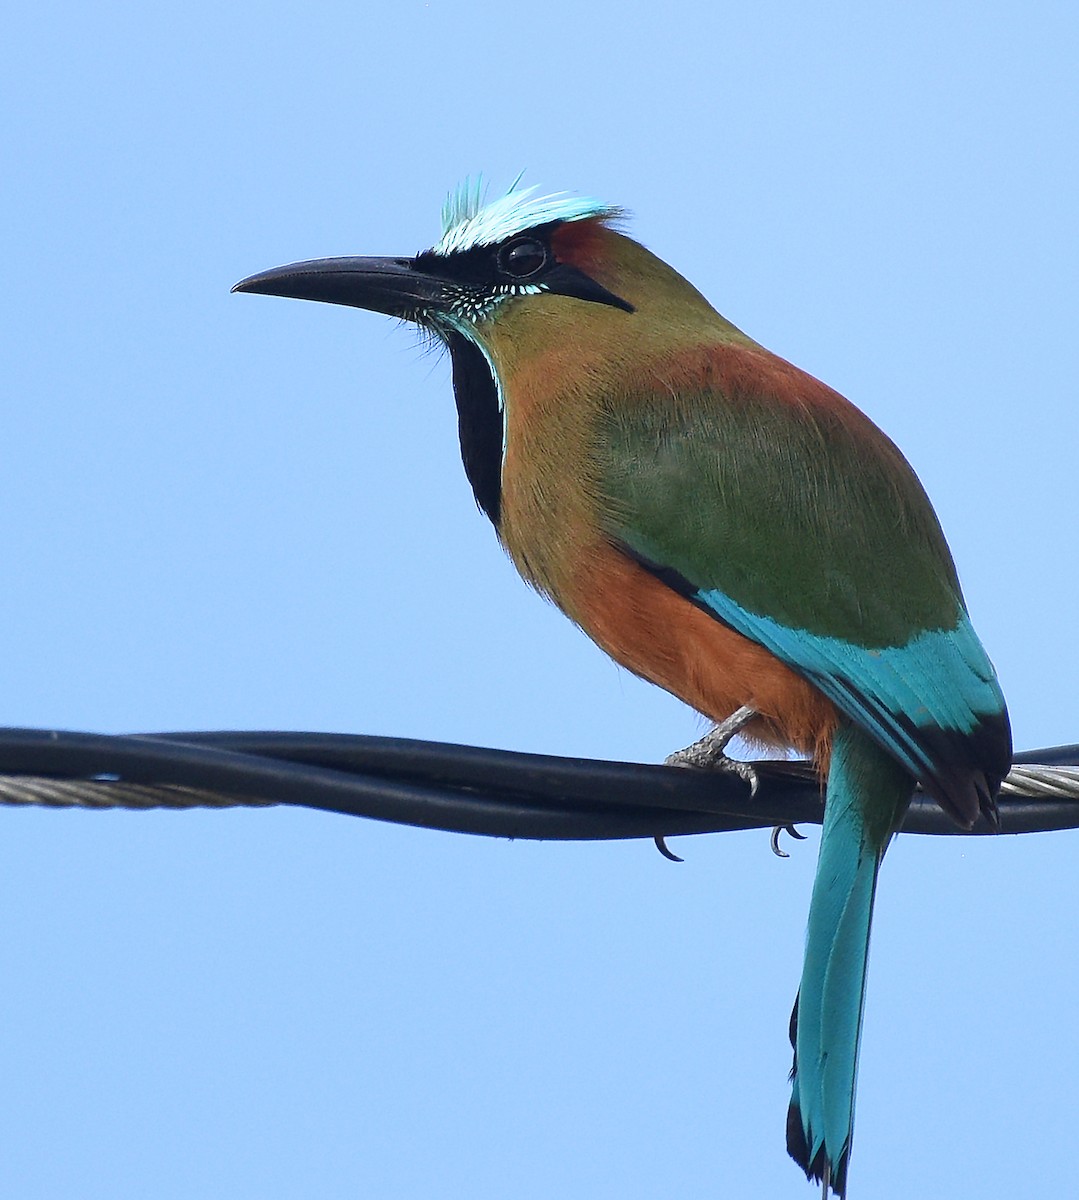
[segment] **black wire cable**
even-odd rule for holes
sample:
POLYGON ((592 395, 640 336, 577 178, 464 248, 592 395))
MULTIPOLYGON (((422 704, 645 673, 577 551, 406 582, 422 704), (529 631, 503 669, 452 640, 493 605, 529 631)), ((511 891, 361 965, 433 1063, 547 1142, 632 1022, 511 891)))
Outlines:
MULTIPOLYGON (((761 782, 755 795, 734 775, 652 765, 557 757, 414 740, 337 734, 273 732, 206 732, 116 735, 10 728, 0 730, 0 802, 103 807, 189 807, 193 805, 287 804, 449 831, 519 838, 575 840, 653 837, 822 822, 823 802, 818 781, 804 762, 755 762, 761 782), (132 802, 131 786, 142 789, 132 802)), ((1002 795, 1000 802, 1002 832, 1023 833, 1079 827, 1079 785, 1072 796, 1002 795)), ((916 792, 902 832, 933 834, 963 834, 934 803, 916 792)), ((1017 754, 1015 763, 1079 768, 1079 746, 1065 746, 1017 754)), ((983 821, 972 832, 990 832, 983 821)))

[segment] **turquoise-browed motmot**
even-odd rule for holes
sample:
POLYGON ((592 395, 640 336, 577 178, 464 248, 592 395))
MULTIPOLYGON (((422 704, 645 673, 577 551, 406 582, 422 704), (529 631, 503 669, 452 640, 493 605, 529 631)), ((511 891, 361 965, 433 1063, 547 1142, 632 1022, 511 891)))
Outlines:
POLYGON ((948 547, 919 480, 893 443, 844 397, 746 337, 671 267, 613 227, 618 211, 591 201, 514 189, 489 205, 467 184, 449 198, 438 245, 412 258, 334 258, 294 264, 249 277, 236 290, 349 304, 417 322, 450 349, 464 467, 477 500, 521 574, 623 666, 666 689, 717 723, 746 708, 751 738, 811 755, 826 781, 825 817, 792 1034, 795 1056, 787 1131, 788 1150, 809 1176, 843 1196, 850 1149, 871 915, 878 868, 917 783, 966 829, 982 815, 995 824, 995 794, 1012 758, 1008 718, 994 671, 971 626, 948 547))

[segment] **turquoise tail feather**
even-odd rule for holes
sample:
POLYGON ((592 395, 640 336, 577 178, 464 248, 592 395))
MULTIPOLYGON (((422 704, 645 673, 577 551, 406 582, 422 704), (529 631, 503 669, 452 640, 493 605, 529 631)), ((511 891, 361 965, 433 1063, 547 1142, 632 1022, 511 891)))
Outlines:
POLYGON ((825 1180, 837 1196, 844 1196, 850 1150, 872 910, 878 869, 885 849, 910 801, 914 778, 863 732, 845 723, 836 734, 827 781, 825 817, 809 918, 803 972, 791 1028, 795 1055, 787 1136, 789 1151, 810 1178, 825 1180))

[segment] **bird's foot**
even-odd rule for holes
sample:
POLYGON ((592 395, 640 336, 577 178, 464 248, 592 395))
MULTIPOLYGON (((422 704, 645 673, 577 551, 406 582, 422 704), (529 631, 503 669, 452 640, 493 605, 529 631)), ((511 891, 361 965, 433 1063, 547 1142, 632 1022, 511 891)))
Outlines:
POLYGON ((733 759, 726 755, 725 750, 731 739, 759 714, 747 706, 742 706, 703 737, 689 746, 668 756, 665 760, 666 765, 709 770, 721 770, 736 775, 749 785, 751 796, 756 793, 759 783, 759 775, 751 763, 733 759))
MULTIPOLYGON (((751 707, 742 706, 702 738, 683 749, 672 754, 665 759, 666 765, 712 770, 722 770, 736 775, 749 785, 751 798, 756 794, 759 784, 759 774, 751 763, 731 758, 724 752, 731 739, 758 715, 751 707)), ((773 827, 770 844, 773 853, 782 858, 790 857, 780 846, 780 835, 785 832, 797 840, 805 840, 805 836, 798 832, 792 824, 773 827)), ((658 839, 657 846, 668 857, 674 857, 658 839)))

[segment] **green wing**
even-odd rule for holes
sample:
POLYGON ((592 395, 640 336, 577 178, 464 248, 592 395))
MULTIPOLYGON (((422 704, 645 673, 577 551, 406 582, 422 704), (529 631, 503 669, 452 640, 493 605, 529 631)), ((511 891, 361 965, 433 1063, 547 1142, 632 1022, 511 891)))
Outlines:
POLYGON ((774 399, 733 399, 706 392, 692 397, 655 396, 651 403, 613 406, 605 416, 598 447, 602 485, 610 504, 608 532, 639 555, 674 570, 701 589, 719 588, 740 606, 794 627, 871 646, 899 645, 921 630, 953 625, 961 592, 948 548, 923 488, 898 450, 853 405, 843 414, 810 410, 774 399))

